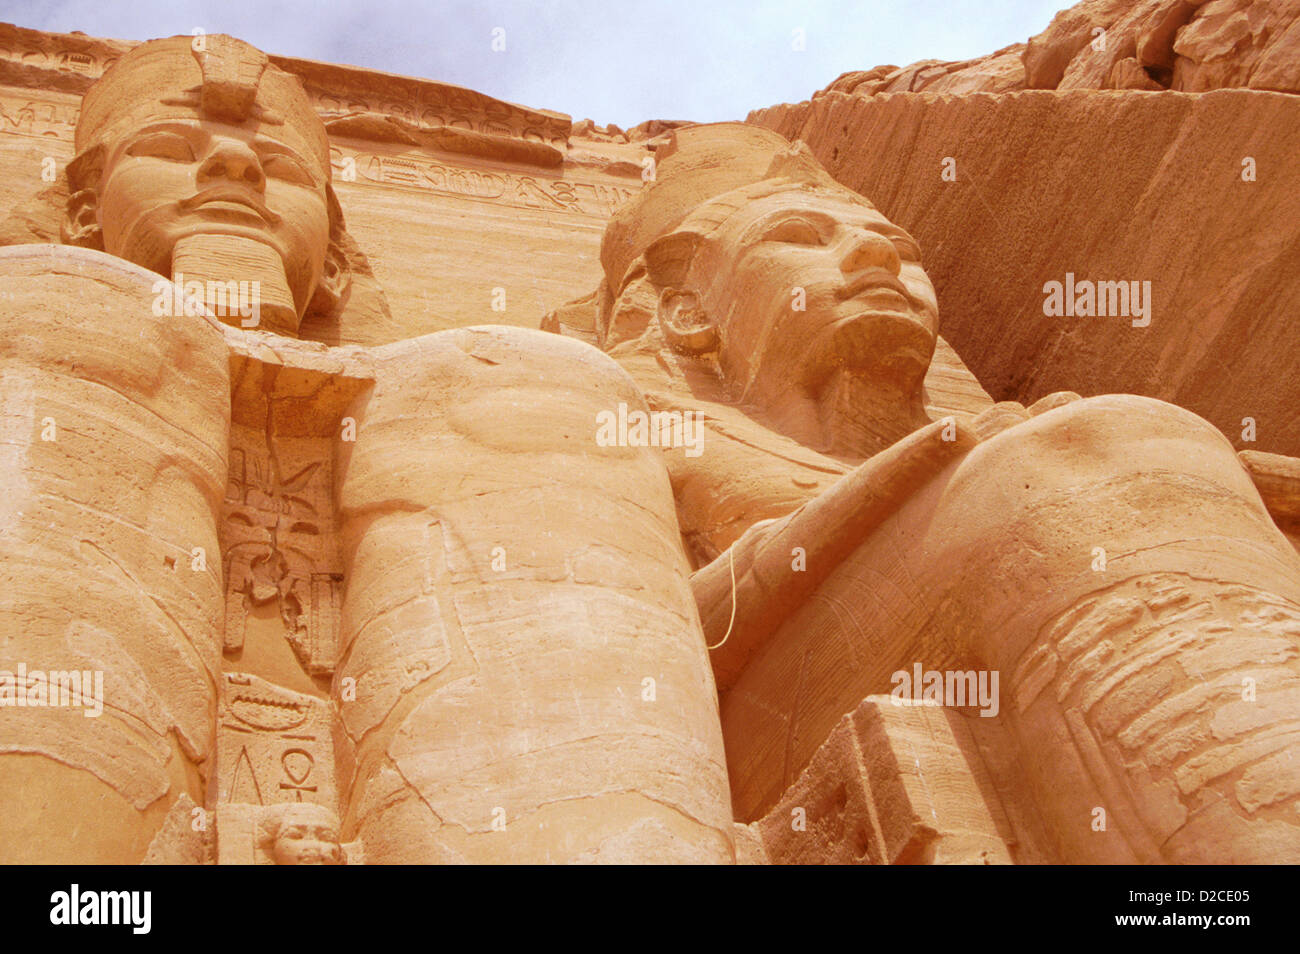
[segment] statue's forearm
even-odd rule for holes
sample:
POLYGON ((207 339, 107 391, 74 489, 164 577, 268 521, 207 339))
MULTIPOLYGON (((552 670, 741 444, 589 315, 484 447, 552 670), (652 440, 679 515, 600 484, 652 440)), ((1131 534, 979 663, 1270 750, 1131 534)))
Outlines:
POLYGON ((920 429, 869 460, 787 517, 753 526, 723 554, 693 575, 692 584, 708 644, 718 647, 712 656, 719 689, 726 689, 756 649, 898 505, 945 466, 978 443, 972 431, 947 418, 920 429))

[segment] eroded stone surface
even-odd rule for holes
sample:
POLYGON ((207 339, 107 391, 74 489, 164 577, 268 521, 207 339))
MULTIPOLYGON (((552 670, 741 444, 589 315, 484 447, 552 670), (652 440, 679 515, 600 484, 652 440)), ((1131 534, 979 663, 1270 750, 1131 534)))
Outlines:
POLYGON ((1059 15, 1042 35, 979 60, 847 73, 809 103, 760 111, 747 123, 600 126, 453 87, 265 54, 229 36, 179 37, 139 45, 0 27, 0 171, 54 162, 49 180, 0 175, 0 299, 4 502, 0 509, 0 853, 4 860, 171 864, 1293 862, 1300 858, 1300 652, 1300 445, 1285 306, 1294 296, 1292 149, 1295 11, 1280 3, 1091 0, 1059 15), (1157 275, 1151 312, 1100 330, 1046 315, 1042 294, 1067 271, 1082 281, 1157 275))
MULTIPOLYGON (((934 701, 996 720, 1003 730, 977 732, 1012 827, 1025 858, 1099 862, 1282 858, 1296 851, 1294 818, 1262 809, 1293 797, 1282 778, 1264 787, 1251 776, 1230 793, 1224 786, 1291 743, 1289 693, 1294 664, 1284 636, 1300 608, 1300 560, 1278 523, 1290 526, 1291 468, 1287 458, 1238 457, 1221 432, 1188 411, 1146 397, 1055 392, 1030 405, 1002 402, 956 413, 925 405, 926 369, 935 340, 935 299, 913 238, 827 176, 809 153, 742 125, 719 124, 675 131, 654 184, 616 216, 606 235, 602 288, 553 315, 549 326, 562 333, 584 323, 664 410, 701 415, 714 442, 746 430, 744 480, 803 491, 778 517, 731 498, 727 455, 696 461, 687 445, 664 448, 684 533, 693 532, 694 590, 714 659, 736 820, 770 819, 783 833, 788 797, 834 800, 836 779, 862 774, 835 731, 841 717, 864 697, 929 671, 949 687, 934 701), (1160 737, 1190 732, 1185 744, 1158 758, 1126 706, 1155 693, 1168 701, 1160 737), (1089 607, 1098 611, 1078 624, 1068 663, 1049 648, 1057 620, 1089 607), (807 478, 813 454, 828 462, 821 480, 807 478), (1208 694, 1191 686, 1211 673, 1219 680, 1208 694)), ((816 812, 836 829, 801 844, 766 844, 773 858, 844 860, 859 857, 894 824, 911 833, 903 807, 883 822, 866 822, 878 793, 859 797, 859 846, 842 830, 844 804, 816 812)), ((925 855, 907 833, 874 856, 887 862, 925 855)))

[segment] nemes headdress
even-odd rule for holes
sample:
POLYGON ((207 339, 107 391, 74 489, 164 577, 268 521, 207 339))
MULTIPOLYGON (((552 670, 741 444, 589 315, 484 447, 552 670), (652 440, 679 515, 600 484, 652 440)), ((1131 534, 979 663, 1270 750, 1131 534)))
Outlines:
POLYGON ((622 206, 608 223, 601 248, 601 262, 610 292, 617 296, 635 262, 657 241, 690 220, 691 227, 705 228, 719 224, 754 198, 784 188, 807 187, 831 189, 851 194, 857 202, 869 204, 864 198, 836 183, 801 141, 793 144, 778 134, 762 127, 732 122, 685 127, 674 131, 670 142, 656 154, 655 182, 622 206))
POLYGON ((192 120, 197 114, 207 119, 241 125, 250 121, 268 127, 268 133, 329 171, 329 151, 326 133, 298 78, 272 65, 265 54, 245 42, 224 34, 178 36, 142 43, 123 56, 85 93, 75 134, 75 144, 79 158, 98 145, 110 143, 146 125, 171 119, 192 120))

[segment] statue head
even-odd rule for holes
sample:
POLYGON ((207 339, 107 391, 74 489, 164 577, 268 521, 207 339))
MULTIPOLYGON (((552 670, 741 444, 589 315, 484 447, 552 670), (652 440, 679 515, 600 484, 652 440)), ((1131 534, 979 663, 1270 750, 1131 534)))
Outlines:
POLYGON ((258 843, 278 865, 338 865, 346 863, 339 836, 337 817, 331 810, 321 805, 305 802, 291 802, 272 806, 264 810, 259 824, 258 843))
POLYGON ((101 249, 169 277, 179 268, 211 272, 222 262, 234 278, 262 279, 281 290, 282 308, 262 325, 270 330, 293 334, 307 311, 333 308, 347 281, 346 260, 339 248, 343 220, 330 184, 329 148, 325 130, 297 78, 271 65, 264 53, 230 36, 176 37, 143 43, 119 59, 85 95, 75 137, 77 154, 68 169, 70 197, 62 235, 66 242, 101 249))
POLYGON ((864 198, 835 182, 801 142, 794 145, 772 132, 744 124, 730 123, 682 128, 658 157, 655 182, 619 210, 607 229, 602 247, 607 303, 598 330, 605 343, 618 336, 619 302, 634 286, 648 284, 653 295, 656 322, 666 344, 679 354, 712 356, 732 398, 759 406, 789 403, 793 396, 842 402, 850 391, 858 404, 907 404, 908 427, 915 426, 922 385, 937 336, 937 301, 915 241, 864 198))

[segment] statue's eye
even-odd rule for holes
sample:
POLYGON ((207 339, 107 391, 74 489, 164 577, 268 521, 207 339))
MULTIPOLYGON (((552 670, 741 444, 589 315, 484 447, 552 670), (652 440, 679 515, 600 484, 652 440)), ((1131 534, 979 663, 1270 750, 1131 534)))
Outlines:
POLYGON ((894 236, 893 241, 900 257, 903 261, 919 263, 921 260, 921 251, 919 246, 915 241, 908 237, 902 236, 894 236))
POLYGON ((193 162, 197 158, 189 141, 180 134, 168 132, 154 132, 139 138, 128 147, 127 154, 133 157, 149 157, 181 162, 193 162))
POLYGON ((315 179, 302 163, 292 157, 279 153, 272 153, 262 156, 262 162, 263 170, 268 177, 300 185, 313 187, 317 184, 315 179))
POLYGON ((819 245, 823 244, 822 236, 819 230, 809 222, 803 219, 794 218, 785 220, 776 224, 765 233, 764 240, 769 241, 805 245, 819 245))

